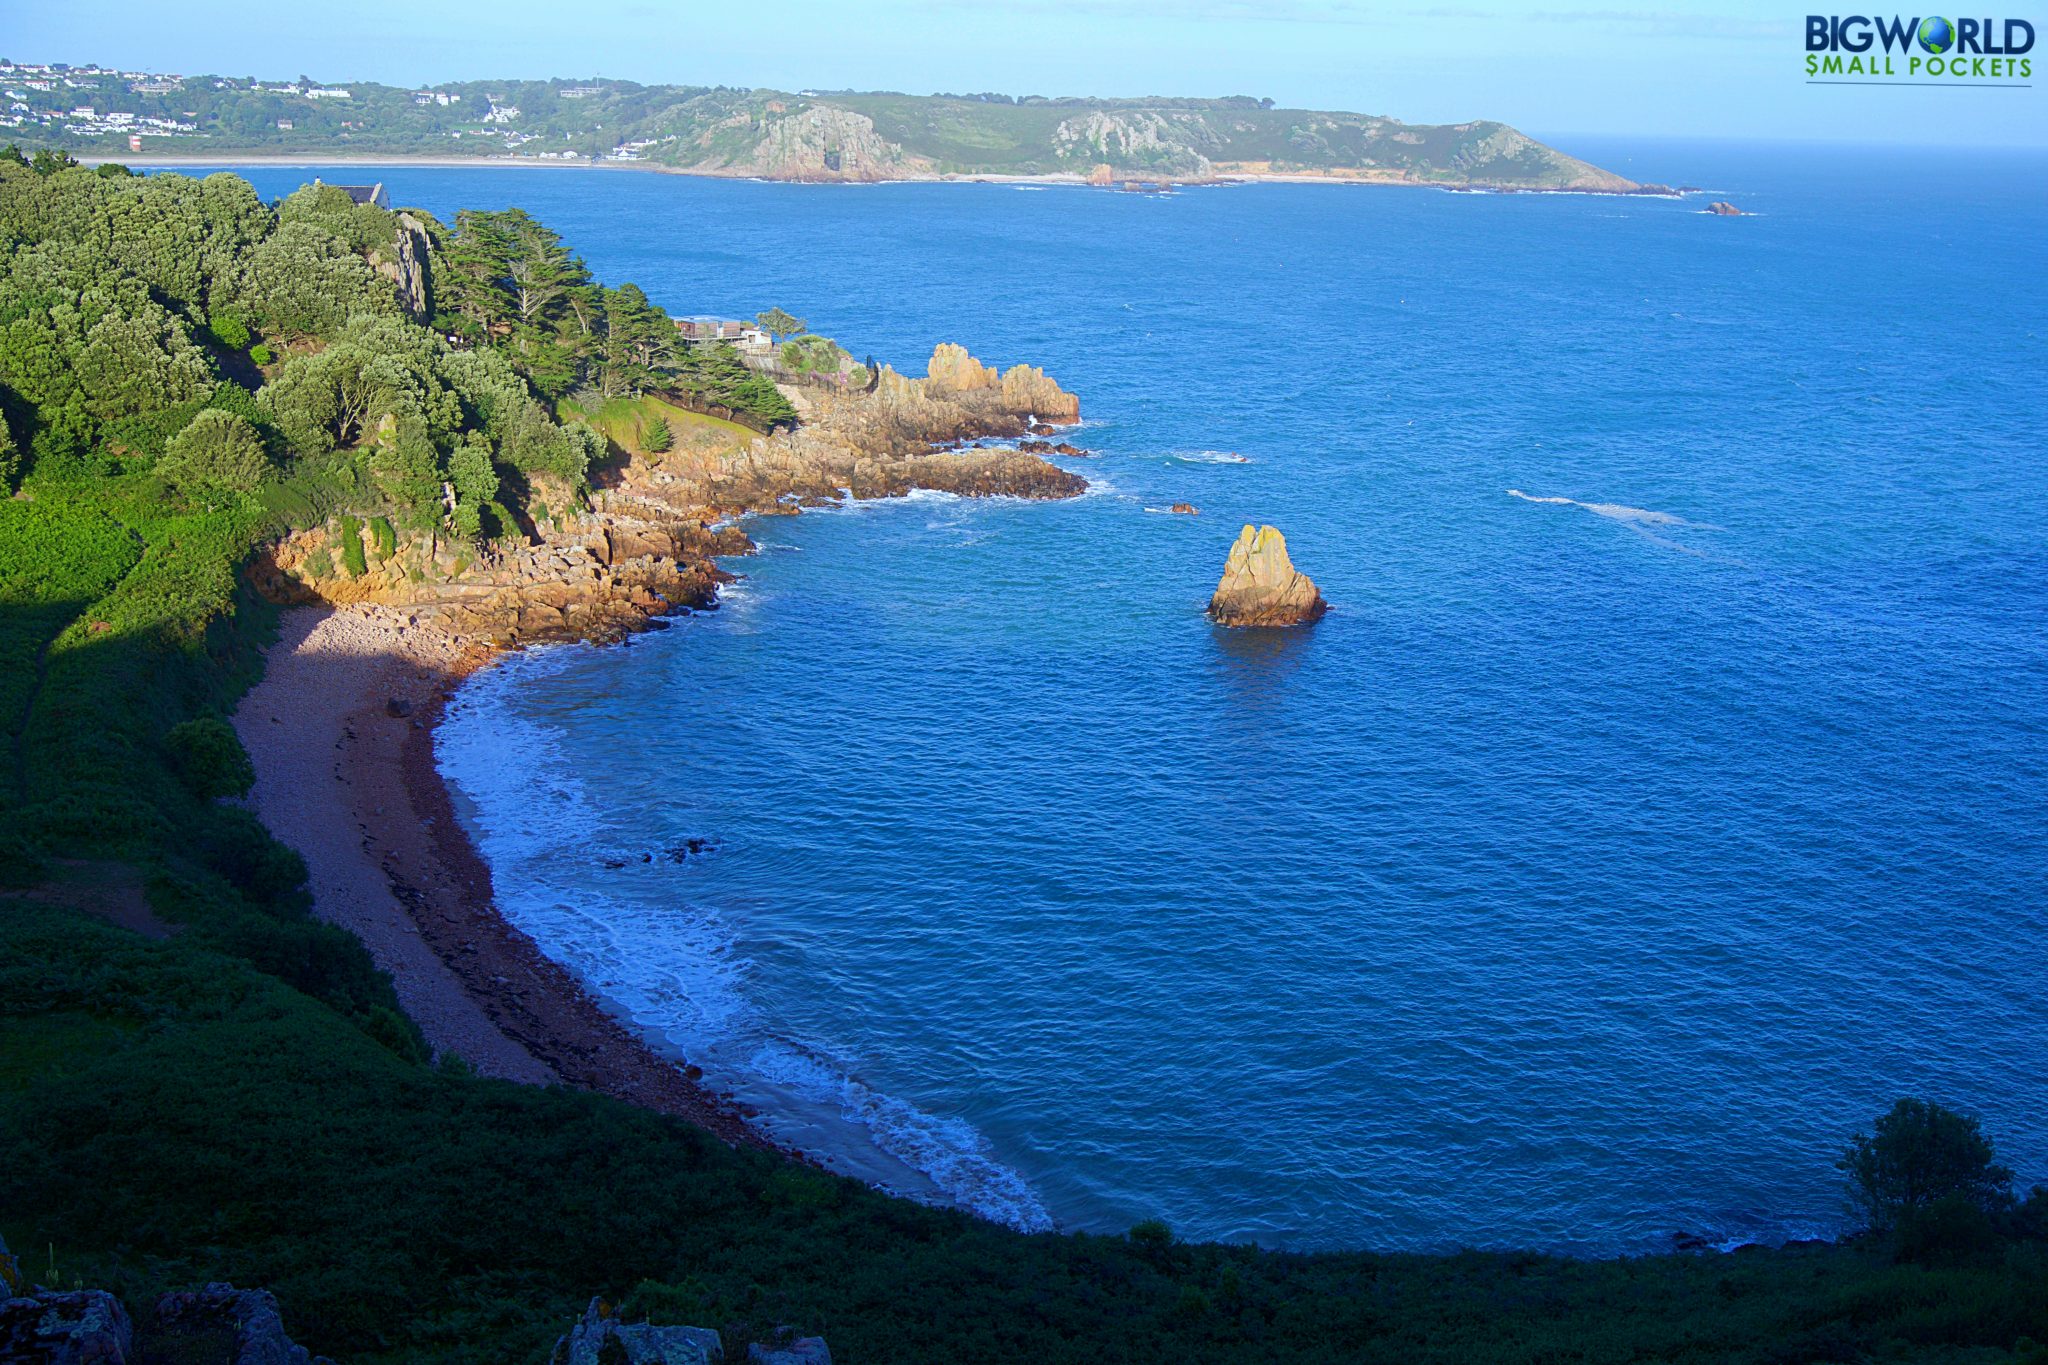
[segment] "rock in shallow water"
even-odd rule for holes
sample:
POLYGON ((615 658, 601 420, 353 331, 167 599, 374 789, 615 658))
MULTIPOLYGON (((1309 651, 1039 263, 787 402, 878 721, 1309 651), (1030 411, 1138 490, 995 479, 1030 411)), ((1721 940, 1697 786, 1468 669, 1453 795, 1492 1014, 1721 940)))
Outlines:
POLYGON ((1218 624, 1235 627, 1285 627, 1313 622, 1323 615, 1328 607, 1313 581, 1293 567, 1282 533, 1274 527, 1245 525, 1233 546, 1208 611, 1218 624))

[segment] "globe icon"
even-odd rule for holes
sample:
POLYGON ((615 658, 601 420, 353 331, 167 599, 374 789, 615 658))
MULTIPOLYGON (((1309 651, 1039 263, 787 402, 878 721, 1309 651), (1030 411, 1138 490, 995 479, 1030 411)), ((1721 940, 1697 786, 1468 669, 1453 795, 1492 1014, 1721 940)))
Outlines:
POLYGON ((1928 53, 1938 55, 1945 53, 1954 44, 1955 32, 1949 20, 1939 17, 1929 17, 1922 22, 1918 31, 1918 42, 1928 53))

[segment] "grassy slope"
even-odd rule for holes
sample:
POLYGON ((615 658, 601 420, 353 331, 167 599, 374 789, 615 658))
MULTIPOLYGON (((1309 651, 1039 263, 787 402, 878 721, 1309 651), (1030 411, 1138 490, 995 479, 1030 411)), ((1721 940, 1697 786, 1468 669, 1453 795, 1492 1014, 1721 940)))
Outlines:
POLYGON ((361 1360, 536 1361, 589 1294, 636 1295, 640 1310, 728 1329, 728 1349, 780 1322, 825 1332, 846 1362, 994 1361, 1795 1362, 1870 1358, 1992 1363, 2022 1334, 2048 1335, 2040 1249, 2015 1251, 2009 1267, 1950 1271, 1890 1266, 1855 1250, 1827 1248, 1594 1263, 1519 1255, 1289 1257, 1161 1240, 1013 1234, 958 1215, 889 1201, 852 1183, 727 1150, 687 1126, 599 1098, 484 1081, 407 1061, 336 1021, 326 1008, 235 961, 181 941, 156 945, 65 912, 17 906, 0 924, 0 1206, 13 1245, 53 1249, 62 1274, 117 1286, 138 1303, 162 1285, 216 1277, 275 1286, 302 1341, 361 1360))
POLYGON ((733 449, 742 448, 759 434, 745 427, 713 416, 691 412, 651 396, 609 399, 594 408, 586 408, 572 400, 565 400, 558 406, 562 420, 582 420, 625 452, 639 457, 649 454, 643 443, 644 428, 656 416, 667 419, 676 449, 697 447, 733 449))

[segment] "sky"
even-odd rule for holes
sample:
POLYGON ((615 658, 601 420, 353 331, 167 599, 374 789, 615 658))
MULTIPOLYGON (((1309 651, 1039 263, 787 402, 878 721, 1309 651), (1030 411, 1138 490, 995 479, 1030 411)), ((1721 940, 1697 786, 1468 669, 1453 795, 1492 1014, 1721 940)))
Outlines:
MULTIPOLYGON (((1803 74, 1805 12, 1842 12, 1825 2, 1649 0, 1654 7, 1626 8, 1626 0, 1474 1, 1377 5, 1350 0, 781 0, 768 4, 729 0, 435 0, 351 0, 345 4, 270 0, 0 0, 0 55, 14 60, 91 62, 162 71, 423 84, 451 80, 604 76, 656 83, 1061 95, 1259 95, 1289 106, 1352 110, 1426 123, 1497 118, 1537 135, 1775 138, 1931 144, 2048 146, 2048 68, 2029 89, 1809 87, 1803 74)), ((2027 19, 2048 40, 2048 11, 1986 1, 1988 14, 2027 19)), ((2032 57, 2048 64, 2047 40, 2032 57)))

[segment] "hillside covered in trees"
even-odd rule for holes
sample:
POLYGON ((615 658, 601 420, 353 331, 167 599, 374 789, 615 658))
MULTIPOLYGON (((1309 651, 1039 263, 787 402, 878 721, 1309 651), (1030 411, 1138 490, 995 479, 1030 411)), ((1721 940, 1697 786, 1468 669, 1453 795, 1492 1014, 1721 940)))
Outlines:
POLYGON ((258 670, 275 615, 245 587, 251 557, 278 538, 343 514, 468 551, 520 538, 545 501, 578 499, 605 438, 563 415, 645 388, 720 394, 766 418, 773 405, 715 350, 676 354, 668 321, 633 287, 595 282, 554 234, 521 213, 463 214, 449 225, 309 187, 271 205, 235 176, 137 178, 43 159, 0 161, 0 724, 0 1231, 35 1281, 113 1288, 139 1313, 156 1291, 220 1280, 275 1289, 297 1339, 343 1361, 537 1362, 594 1293, 656 1318, 720 1326, 731 1349, 784 1325, 827 1334, 841 1362, 1385 1361, 1390 1362, 2040 1362, 2048 1331, 2048 1212, 2040 1195, 2020 1205, 1975 1127, 1926 1106, 1898 1111, 1845 1157, 1874 1230, 1853 1243, 1584 1262, 1524 1253, 1294 1255, 1180 1241, 1155 1222, 1116 1236, 1017 1233, 724 1143, 691 1125, 597 1095, 481 1079, 454 1057, 436 1063, 359 941, 311 914, 303 863, 238 803, 252 769, 227 716, 258 670))
POLYGON ((608 79, 462 82, 411 90, 364 82, 161 76, 80 68, 0 67, 0 87, 21 109, 9 134, 33 145, 125 156, 134 135, 145 154, 419 155, 636 162, 684 171, 801 180, 885 180, 960 175, 1069 175, 1193 180, 1275 174, 1428 184, 1627 193, 1644 188, 1489 120, 1426 126, 1379 115, 1281 108, 1251 97, 1110 99, 1071 97, 829 92, 658 85, 608 79))

